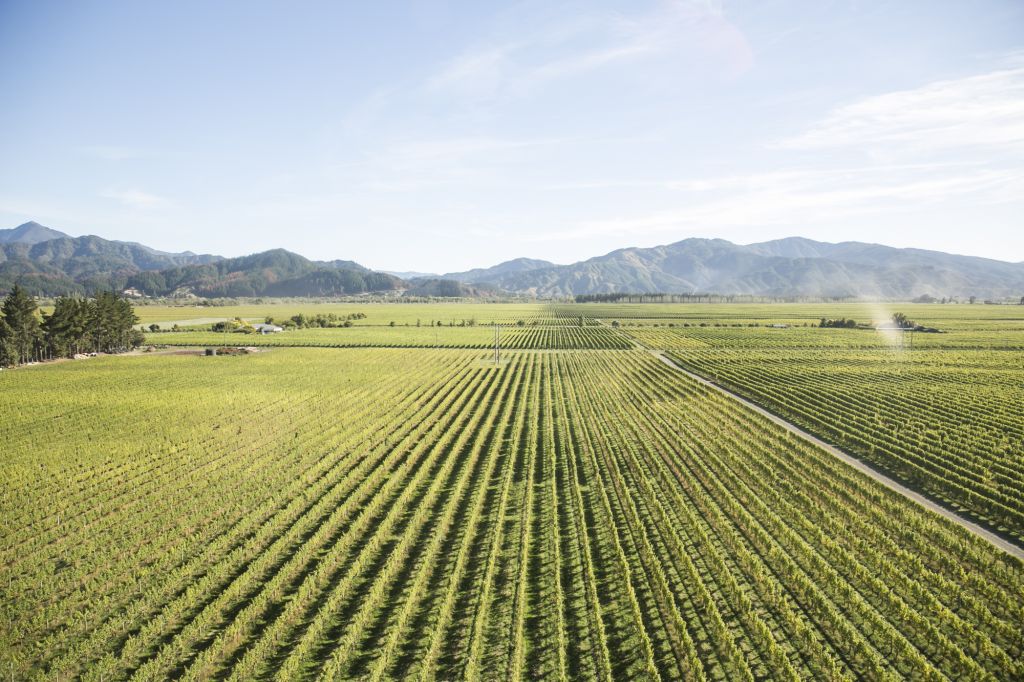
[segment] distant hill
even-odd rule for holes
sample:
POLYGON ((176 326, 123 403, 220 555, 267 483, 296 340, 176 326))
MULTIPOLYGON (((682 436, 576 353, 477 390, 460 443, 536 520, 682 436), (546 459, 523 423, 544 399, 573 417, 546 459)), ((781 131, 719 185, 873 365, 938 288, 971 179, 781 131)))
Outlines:
POLYGON ((502 295, 501 291, 493 287, 471 284, 452 279, 434 278, 416 279, 411 282, 411 287, 402 294, 407 297, 458 298, 476 298, 502 295))
POLYGON ((497 281, 501 279, 536 270, 555 267, 553 263, 543 260, 524 258, 516 258, 488 268, 479 268, 459 273, 442 274, 441 279, 472 283, 488 283, 497 281))
POLYGON ((12 229, 0 229, 0 244, 11 244, 15 243, 34 244, 54 239, 63 238, 68 238, 69 235, 42 225, 33 221, 29 221, 12 229))

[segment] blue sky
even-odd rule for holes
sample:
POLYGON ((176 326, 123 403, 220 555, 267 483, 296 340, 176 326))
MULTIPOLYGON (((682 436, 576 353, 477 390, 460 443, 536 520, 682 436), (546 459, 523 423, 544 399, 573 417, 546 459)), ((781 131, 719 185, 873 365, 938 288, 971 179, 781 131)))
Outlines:
POLYGON ((158 248, 238 255, 281 246, 313 258, 346 258, 380 269, 449 272, 527 255, 567 263, 626 246, 652 246, 691 237, 719 237, 742 243, 795 235, 829 241, 860 240, 1024 261, 1024 4, 1015 0, 848 2, 405 2, 0 2, 0 226, 12 227, 30 218, 70 233, 139 241, 158 248))

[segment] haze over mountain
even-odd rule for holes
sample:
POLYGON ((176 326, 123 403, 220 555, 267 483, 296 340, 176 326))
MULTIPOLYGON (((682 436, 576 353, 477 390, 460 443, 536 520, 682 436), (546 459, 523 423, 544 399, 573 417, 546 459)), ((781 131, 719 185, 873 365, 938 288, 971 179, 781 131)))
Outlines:
POLYGON ((156 251, 143 245, 88 236, 74 238, 35 223, 0 232, 7 242, 0 244, 0 293, 19 281, 34 294, 51 295, 133 287, 153 296, 195 295, 204 297, 303 296, 326 297, 401 290, 410 296, 468 297, 518 294, 545 298, 607 293, 708 293, 792 297, 846 297, 908 299, 920 296, 1002 298, 1024 296, 1024 264, 982 258, 856 242, 830 243, 795 237, 740 246, 722 239, 692 238, 654 248, 625 248, 572 264, 558 265, 540 259, 518 258, 489 267, 438 276, 408 277, 373 271, 351 260, 314 261, 281 248, 237 258, 156 251), (36 240, 51 234, 61 236, 43 241, 36 240))

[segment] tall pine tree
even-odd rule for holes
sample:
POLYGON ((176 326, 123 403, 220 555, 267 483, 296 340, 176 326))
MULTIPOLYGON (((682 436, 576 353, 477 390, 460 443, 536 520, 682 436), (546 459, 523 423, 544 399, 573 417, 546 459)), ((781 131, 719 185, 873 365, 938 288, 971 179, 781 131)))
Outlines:
POLYGON ((4 300, 1 311, 7 328, 1 332, 8 337, 3 344, 8 347, 7 353, 11 355, 10 364, 18 364, 29 361, 33 356, 42 338, 39 319, 36 314, 37 308, 35 300, 24 291, 19 285, 15 284, 12 290, 4 300))
POLYGON ((111 292, 98 292, 91 303, 88 327, 95 350, 103 352, 117 352, 138 345, 140 341, 138 334, 133 334, 133 326, 138 320, 130 303, 111 292))
POLYGON ((75 297, 60 297, 56 299, 53 312, 48 315, 44 314, 42 326, 48 350, 55 356, 68 357, 92 347, 87 337, 91 305, 87 299, 75 297))
POLYGON ((0 316, 0 367, 17 364, 17 356, 13 340, 13 333, 10 327, 6 322, 1 313, 0 316))

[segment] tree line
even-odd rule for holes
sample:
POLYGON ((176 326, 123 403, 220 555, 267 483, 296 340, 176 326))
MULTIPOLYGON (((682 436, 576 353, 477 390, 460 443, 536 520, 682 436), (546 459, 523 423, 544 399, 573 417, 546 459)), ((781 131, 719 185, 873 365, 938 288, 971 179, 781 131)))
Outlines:
POLYGON ((99 292, 90 298, 73 296, 57 297, 53 312, 40 314, 35 299, 16 284, 0 306, 0 366, 9 366, 55 358, 70 357, 82 352, 123 352, 139 346, 144 340, 143 334, 132 327, 138 320, 130 303, 111 292, 99 292))
POLYGON ((818 326, 822 328, 857 328, 857 322, 853 319, 840 318, 834 319, 827 319, 822 317, 818 326))

